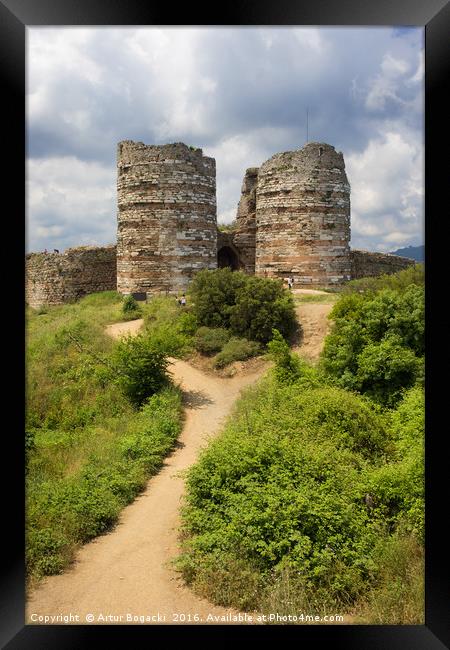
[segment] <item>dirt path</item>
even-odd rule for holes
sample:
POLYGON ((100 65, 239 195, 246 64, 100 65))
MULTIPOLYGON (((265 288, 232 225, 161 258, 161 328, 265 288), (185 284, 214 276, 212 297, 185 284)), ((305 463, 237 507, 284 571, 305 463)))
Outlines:
POLYGON ((334 305, 330 303, 305 303, 297 306, 296 311, 299 321, 302 327, 302 338, 299 346, 294 347, 294 350, 300 354, 305 360, 312 362, 317 361, 322 350, 325 336, 328 334, 331 324, 327 317, 334 305))
MULTIPOLYGON (((147 488, 135 501, 124 509, 114 530, 83 546, 77 554, 73 567, 63 574, 46 578, 30 595, 27 605, 26 619, 28 623, 39 622, 34 616, 79 616, 78 620, 48 620, 46 624, 57 623, 86 624, 88 615, 94 624, 158 623, 163 624, 190 623, 223 623, 228 621, 207 621, 207 615, 223 616, 233 611, 217 607, 197 597, 183 585, 168 562, 178 554, 179 507, 184 485, 180 472, 192 464, 209 436, 215 435, 221 428, 224 419, 229 413, 242 388, 253 383, 266 369, 261 367, 255 374, 237 375, 231 378, 217 378, 207 375, 177 359, 169 368, 185 392, 186 419, 176 450, 167 458, 161 471, 149 481, 147 488), (151 619, 127 620, 127 616, 156 617, 151 619)), ((115 338, 130 331, 138 332, 139 320, 123 324, 114 324, 107 329, 115 338)))

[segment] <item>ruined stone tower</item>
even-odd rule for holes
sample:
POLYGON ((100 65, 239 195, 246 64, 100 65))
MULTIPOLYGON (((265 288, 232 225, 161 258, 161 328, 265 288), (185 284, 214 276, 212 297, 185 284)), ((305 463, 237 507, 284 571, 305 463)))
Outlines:
POLYGON ((240 253, 240 269, 249 274, 255 274, 255 268, 256 223, 256 194, 258 178, 258 168, 248 168, 245 174, 241 190, 241 196, 238 207, 236 221, 236 228, 234 236, 234 242, 240 253))
POLYGON ((118 180, 117 290, 122 293, 151 293, 185 290, 194 273, 201 269, 214 269, 217 265, 216 172, 214 159, 203 156, 201 149, 194 149, 182 143, 162 145, 146 145, 140 142, 123 141, 118 144, 118 180))
POLYGON ((261 276, 274 277, 294 276, 297 285, 324 285, 337 284, 350 279, 350 188, 345 171, 343 155, 332 146, 324 143, 308 143, 301 149, 274 155, 258 169, 256 193, 256 235, 255 274, 261 276))

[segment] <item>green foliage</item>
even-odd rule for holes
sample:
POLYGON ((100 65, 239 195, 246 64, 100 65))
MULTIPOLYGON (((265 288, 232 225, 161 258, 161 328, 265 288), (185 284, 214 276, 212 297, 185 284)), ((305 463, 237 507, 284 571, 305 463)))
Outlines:
POLYGON ((236 334, 266 344, 272 337, 272 330, 276 327, 285 338, 291 338, 296 328, 296 318, 294 304, 291 294, 283 288, 281 281, 250 276, 246 276, 246 284, 238 289, 236 296, 236 302, 231 312, 230 319, 231 330, 236 334))
POLYGON ((220 351, 230 338, 230 334, 229 331, 223 328, 211 328, 203 326, 196 331, 194 343, 195 349, 199 352, 206 355, 210 355, 220 351))
POLYGON ((389 274, 373 277, 367 277, 350 281, 342 287, 342 292, 346 294, 350 293, 359 292, 364 293, 368 291, 376 292, 382 289, 389 289, 402 292, 412 285, 424 287, 425 278, 425 267, 423 263, 418 263, 393 274, 389 274))
POLYGON ((193 306, 193 311, 200 326, 230 329, 231 308, 235 305, 237 290, 246 283, 246 276, 241 272, 232 271, 228 267, 212 271, 204 270, 196 273, 190 286, 189 292, 193 306))
POLYGON ((133 499, 151 474, 157 470, 179 431, 181 419, 181 402, 179 392, 171 387, 158 390, 138 413, 121 385, 122 381, 138 385, 142 383, 151 391, 166 365, 162 342, 156 339, 148 345, 156 350, 154 355, 146 345, 141 359, 140 344, 131 350, 125 344, 118 344, 104 332, 105 325, 123 318, 121 296, 114 291, 89 295, 75 304, 50 307, 44 315, 27 308, 26 464, 27 474, 27 564, 29 575, 38 576, 59 572, 66 567, 78 545, 107 529, 116 519, 121 507, 133 499))
POLYGON ((294 303, 291 295, 283 287, 281 281, 248 276, 242 272, 234 272, 227 268, 211 271, 205 270, 196 274, 190 288, 190 293, 193 303, 193 311, 199 324, 208 327, 229 329, 234 335, 263 343, 267 343, 272 338, 272 329, 277 328, 286 337, 290 337, 296 329, 296 321, 294 303))
MULTIPOLYGON (((410 503, 402 502, 394 517, 382 495, 380 477, 389 469, 394 475, 403 463, 409 463, 405 440, 420 438, 418 389, 413 389, 392 416, 365 398, 335 387, 317 385, 321 376, 316 373, 315 382, 302 383, 303 373, 289 384, 267 378, 243 395, 220 437, 212 441, 187 475, 187 494, 183 512, 183 552, 178 561, 178 567, 187 582, 200 594, 224 606, 294 613, 303 610, 325 613, 332 607, 347 611, 386 589, 388 568, 387 554, 397 536, 400 540, 396 553, 406 547, 405 535, 415 534, 405 523, 411 515, 410 503)), ((289 351, 280 337, 275 334, 271 353, 282 360, 289 351)), ((404 614, 391 608, 388 616, 400 623, 404 614)), ((405 494, 411 487, 401 472, 398 479, 405 494)), ((414 615, 421 611, 416 595, 409 593, 409 601, 415 603, 414 615)), ((412 510, 418 514, 424 507, 416 502, 412 510)), ((420 575, 406 584, 420 585, 420 575)), ((405 559, 397 568, 399 575, 406 565, 405 559)))
POLYGON ((181 427, 181 396, 175 388, 169 388, 152 396, 140 412, 130 415, 117 426, 111 421, 106 429, 87 430, 81 439, 71 438, 62 432, 56 437, 43 432, 31 457, 27 483, 27 572, 37 577, 61 572, 71 560, 76 547, 109 529, 116 521, 121 508, 132 500, 145 485, 147 479, 160 468, 164 457, 172 448, 181 427), (76 463, 70 463, 71 457, 76 463))
POLYGON ((290 351, 289 346, 279 331, 274 328, 272 340, 268 343, 268 352, 275 364, 274 372, 277 379, 281 384, 290 384, 299 379, 301 372, 301 362, 299 357, 290 351))
POLYGON ((128 295, 123 298, 122 311, 124 316, 124 320, 132 320, 137 319, 142 317, 143 313, 138 303, 132 295, 128 295))
POLYGON ((410 533, 414 534, 419 540, 424 541, 424 398, 423 389, 416 386, 405 393, 396 410, 389 412, 390 426, 396 451, 395 462, 375 469, 367 474, 367 490, 373 495, 374 503, 380 514, 391 527, 400 526, 410 533))
MULTIPOLYGON (((402 389, 410 387, 423 380, 424 328, 424 288, 415 283, 404 287, 405 276, 399 283, 401 289, 380 289, 376 292, 368 290, 363 293, 345 293, 334 306, 330 315, 334 322, 331 334, 326 338, 321 363, 323 370, 333 377, 338 385, 370 395, 374 400, 386 406, 393 406, 401 397, 402 389)), ((388 277, 394 286, 396 280, 393 275, 388 277)))
POLYGON ((224 344, 222 350, 214 357, 213 364, 214 368, 222 368, 228 365, 234 361, 243 361, 258 354, 261 350, 261 346, 257 342, 248 340, 243 338, 232 337, 224 344))
POLYGON ((154 297, 147 306, 147 310, 145 320, 145 329, 152 341, 153 346, 157 348, 169 356, 178 357, 183 357, 192 348, 192 337, 197 326, 195 317, 188 308, 181 309, 179 305, 173 298, 167 297, 154 297))
POLYGON ((401 397, 404 388, 411 387, 421 375, 422 363, 421 359, 417 358, 411 349, 403 346, 400 336, 393 335, 383 339, 378 343, 371 343, 365 346, 357 359, 358 366, 356 374, 356 385, 358 390, 380 403, 389 406, 395 405, 401 397))
POLYGON ((134 405, 139 406, 150 396, 167 384, 168 378, 166 373, 168 362, 165 351, 158 340, 141 335, 124 337, 119 341, 111 355, 112 373, 121 389, 134 405))

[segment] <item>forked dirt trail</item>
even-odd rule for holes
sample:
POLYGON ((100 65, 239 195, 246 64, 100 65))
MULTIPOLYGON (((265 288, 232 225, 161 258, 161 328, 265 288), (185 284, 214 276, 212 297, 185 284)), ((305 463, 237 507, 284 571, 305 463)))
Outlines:
MULTIPOLYGON (((73 615, 80 618, 68 621, 72 624, 100 623, 113 624, 141 623, 150 624, 201 624, 230 622, 218 619, 207 621, 208 615, 218 617, 233 613, 233 610, 215 606, 199 598, 183 585, 169 562, 178 555, 179 510, 184 489, 184 482, 180 473, 194 463, 200 450, 206 443, 208 438, 217 434, 243 388, 255 382, 267 370, 268 364, 264 363, 254 370, 224 378, 205 373, 180 360, 173 360, 170 371, 183 390, 185 406, 185 423, 175 451, 167 457, 160 472, 149 480, 147 487, 120 515, 118 523, 112 531, 83 546, 78 552, 73 566, 63 574, 46 578, 28 597, 26 617, 28 623, 40 622, 35 616, 73 615)), ((327 317, 332 305, 320 303, 305 303, 297 306, 297 314, 302 325, 303 337, 300 345, 295 349, 305 358, 314 362, 318 357, 329 325, 327 317)), ((110 325, 106 331, 114 338, 138 332, 144 322, 140 320, 110 325)), ((61 624, 64 618, 47 622, 61 624)))
MULTIPOLYGON (((175 380, 180 383, 185 393, 185 423, 175 451, 167 457, 161 471, 150 480, 145 490, 128 506, 124 509, 114 530, 83 546, 78 552, 73 567, 61 575, 48 577, 31 593, 27 605, 26 619, 28 623, 38 622, 31 615, 79 615, 79 620, 70 623, 86 624, 88 615, 91 623, 124 624, 128 623, 165 624, 187 623, 202 624, 224 621, 206 621, 208 615, 221 616, 232 611, 211 604, 197 597, 183 585, 168 562, 178 554, 179 507, 185 484, 179 473, 187 468, 196 460, 200 448, 206 444, 207 437, 217 433, 242 389, 256 381, 268 366, 261 367, 253 373, 237 375, 231 378, 217 378, 204 373, 177 359, 170 368, 175 380), (127 620, 127 616, 154 616, 154 620, 127 620), (99 621, 99 614, 116 617, 99 621)), ((116 337, 140 329, 139 320, 110 326, 107 332, 116 337)))

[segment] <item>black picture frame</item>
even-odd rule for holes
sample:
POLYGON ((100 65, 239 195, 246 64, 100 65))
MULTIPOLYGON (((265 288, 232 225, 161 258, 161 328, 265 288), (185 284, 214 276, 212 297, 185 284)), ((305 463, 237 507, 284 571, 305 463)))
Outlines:
POLYGON ((450 4, 444 0, 331 0, 288 1, 250 0, 224 4, 221 16, 213 16, 212 6, 154 4, 138 0, 0 0, 0 73, 2 80, 4 119, 2 124, 3 154, 1 158, 4 195, 14 196, 13 209, 4 210, 4 251, 13 254, 13 266, 4 269, 4 307, 8 304, 7 317, 13 312, 18 324, 10 328, 5 351, 11 354, 7 369, 17 369, 14 382, 8 374, 7 410, 12 409, 12 425, 3 427, 5 454, 2 461, 12 472, 3 490, 4 522, 3 581, 0 606, 1 618, 0 640, 3 647, 13 650, 25 648, 42 649, 92 647, 110 635, 115 643, 135 646, 138 635, 146 644, 162 633, 167 643, 169 626, 24 626, 25 577, 24 572, 23 398, 24 374, 24 275, 23 266, 25 233, 21 199, 25 144, 25 28, 29 26, 57 25, 260 25, 423 26, 425 30, 425 144, 426 338, 427 342, 426 415, 426 616, 424 626, 225 626, 178 626, 185 642, 201 633, 225 642, 238 634, 244 644, 260 636, 270 642, 269 636, 284 639, 288 633, 301 648, 323 643, 331 647, 363 650, 401 648, 405 650, 436 650, 450 646, 449 603, 449 555, 442 521, 446 519, 447 458, 443 450, 446 432, 445 416, 446 394, 445 376, 448 371, 448 357, 445 353, 450 321, 443 308, 448 250, 447 219, 448 164, 441 163, 441 152, 448 154, 449 79, 450 4))

